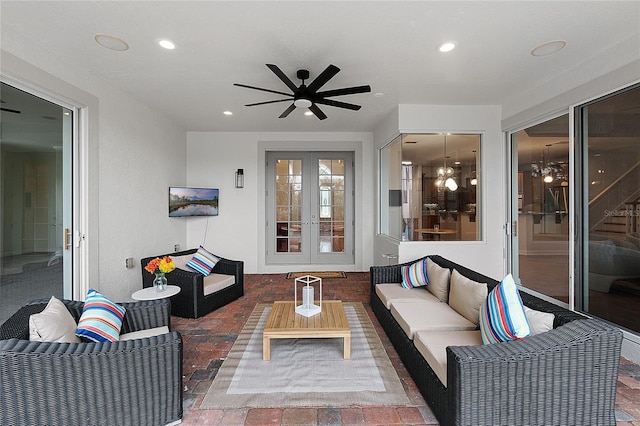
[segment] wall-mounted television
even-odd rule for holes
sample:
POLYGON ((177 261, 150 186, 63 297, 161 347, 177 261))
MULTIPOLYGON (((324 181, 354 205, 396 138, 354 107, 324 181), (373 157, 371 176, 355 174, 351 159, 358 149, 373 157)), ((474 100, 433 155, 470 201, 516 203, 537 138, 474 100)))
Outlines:
POLYGON ((218 210, 219 190, 215 188, 176 187, 169 187, 169 217, 209 216, 218 216, 218 210))

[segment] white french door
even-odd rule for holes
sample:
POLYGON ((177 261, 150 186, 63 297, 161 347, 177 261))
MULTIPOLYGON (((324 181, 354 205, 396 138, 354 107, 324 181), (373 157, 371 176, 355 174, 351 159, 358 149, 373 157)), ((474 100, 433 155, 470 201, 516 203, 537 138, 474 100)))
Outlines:
POLYGON ((268 264, 349 264, 354 262, 354 215, 353 152, 269 152, 267 156, 266 201, 266 260, 268 264))

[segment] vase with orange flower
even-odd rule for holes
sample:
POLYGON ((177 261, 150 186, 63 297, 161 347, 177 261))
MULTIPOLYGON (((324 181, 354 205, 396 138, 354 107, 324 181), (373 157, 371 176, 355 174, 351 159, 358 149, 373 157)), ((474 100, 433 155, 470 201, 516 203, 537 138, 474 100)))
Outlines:
POLYGON ((145 266, 145 270, 146 270, 150 273, 155 274, 155 278, 153 282, 154 287, 158 292, 165 291, 167 284, 167 279, 164 274, 171 272, 175 269, 175 265, 172 259, 168 256, 164 256, 163 258, 157 257, 153 259, 145 266))

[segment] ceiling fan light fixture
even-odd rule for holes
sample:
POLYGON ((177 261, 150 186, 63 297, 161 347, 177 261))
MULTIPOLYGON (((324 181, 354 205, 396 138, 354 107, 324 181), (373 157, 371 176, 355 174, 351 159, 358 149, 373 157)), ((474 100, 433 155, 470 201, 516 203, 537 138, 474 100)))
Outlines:
POLYGON ((300 98, 295 100, 294 101, 294 105, 298 108, 308 108, 312 106, 312 102, 308 99, 304 98, 300 98))

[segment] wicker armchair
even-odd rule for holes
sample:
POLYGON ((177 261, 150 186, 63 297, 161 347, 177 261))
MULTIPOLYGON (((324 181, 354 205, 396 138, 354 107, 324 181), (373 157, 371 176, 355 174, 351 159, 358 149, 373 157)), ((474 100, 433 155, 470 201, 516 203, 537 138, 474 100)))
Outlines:
MULTIPOLYGON (((372 309, 414 381, 442 425, 558 425, 581 424, 615 425, 615 394, 622 339, 622 333, 618 328, 598 320, 591 319, 520 291, 524 304, 533 309, 553 313, 555 317, 553 330, 518 341, 478 346, 451 346, 447 348, 447 380, 448 386, 444 386, 428 363, 409 338, 376 293, 375 285, 381 283, 398 283, 402 282, 401 267, 412 263, 370 267, 372 309)), ((489 292, 497 285, 497 281, 436 255, 427 256, 441 267, 454 268, 464 276, 475 281, 488 283, 489 292)))
MULTIPOLYGON (((172 332, 153 337, 106 343, 57 343, 29 341, 28 321, 30 315, 43 310, 49 300, 38 300, 23 306, 0 327, 0 425, 161 425, 179 421, 182 416, 182 340, 179 333, 172 332)), ((170 303, 166 300, 121 303, 126 309, 122 330, 123 333, 170 325, 170 303)), ((83 302, 62 300, 77 322, 82 312, 83 302)))
MULTIPOLYGON (((228 287, 207 295, 204 294, 204 276, 199 273, 177 269, 165 275, 169 284, 179 286, 182 290, 176 295, 171 297, 171 313, 175 316, 187 318, 199 318, 243 296, 244 292, 243 282, 244 272, 244 262, 220 258, 211 273, 234 275, 235 283, 228 287)), ((141 259, 143 288, 152 287, 154 276, 144 270, 144 266, 155 257, 193 255, 198 249, 192 249, 179 252, 170 253, 141 259)))

